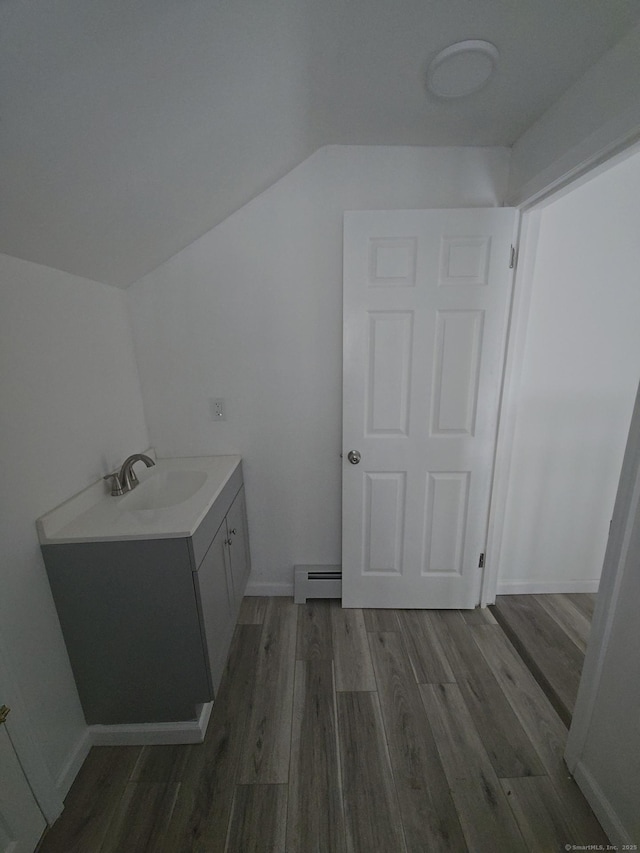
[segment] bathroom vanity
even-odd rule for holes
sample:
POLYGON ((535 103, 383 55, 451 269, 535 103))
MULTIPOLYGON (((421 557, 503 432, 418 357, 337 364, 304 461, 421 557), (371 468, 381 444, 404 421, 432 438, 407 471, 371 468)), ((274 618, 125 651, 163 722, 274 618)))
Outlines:
POLYGON ((158 459, 154 467, 140 472, 140 486, 122 497, 112 497, 103 483, 98 483, 37 521, 43 556, 87 723, 97 727, 193 721, 215 697, 224 669, 237 616, 251 568, 241 461, 239 456, 158 459))

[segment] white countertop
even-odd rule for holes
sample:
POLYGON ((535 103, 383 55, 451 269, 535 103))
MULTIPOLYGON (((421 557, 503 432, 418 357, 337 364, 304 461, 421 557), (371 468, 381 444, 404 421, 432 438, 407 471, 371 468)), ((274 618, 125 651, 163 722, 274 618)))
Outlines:
MULTIPOLYGON (((141 485, 123 496, 115 497, 110 495, 110 485, 105 481, 99 481, 40 518, 36 522, 40 544, 57 544, 79 542, 191 537, 241 462, 240 455, 223 456, 189 457, 156 460, 156 465, 148 469, 140 462, 135 464, 135 472, 141 485), (200 472, 205 475, 203 483, 187 498, 173 505, 150 509, 135 509, 135 504, 140 502, 138 495, 144 495, 153 484, 144 485, 151 477, 171 477, 171 472, 200 472)), ((197 483, 199 478, 191 477, 197 483)))

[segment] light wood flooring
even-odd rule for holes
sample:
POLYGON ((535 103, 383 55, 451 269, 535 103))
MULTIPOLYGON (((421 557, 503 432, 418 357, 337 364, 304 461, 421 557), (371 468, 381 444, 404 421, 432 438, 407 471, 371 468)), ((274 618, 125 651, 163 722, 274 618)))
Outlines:
POLYGON ((543 595, 514 595, 498 596, 495 605, 490 609, 567 726, 570 724, 576 699, 595 602, 595 594, 547 594, 543 595))
POLYGON ((395 853, 561 851, 568 845, 606 844, 606 838, 562 761, 567 729, 489 611, 444 611, 342 610, 337 602, 318 601, 298 606, 283 598, 246 598, 243 604, 228 664, 203 745, 93 748, 68 796, 64 814, 44 838, 39 853, 258 853, 395 853))

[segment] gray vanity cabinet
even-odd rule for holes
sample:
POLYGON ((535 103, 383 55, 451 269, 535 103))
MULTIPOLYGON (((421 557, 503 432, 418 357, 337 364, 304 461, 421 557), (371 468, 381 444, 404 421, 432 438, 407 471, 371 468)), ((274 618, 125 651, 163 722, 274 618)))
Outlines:
POLYGON ((87 724, 116 724, 194 720, 199 705, 213 699, 220 682, 250 567, 242 474, 239 466, 191 537, 116 541, 64 543, 41 547, 87 724))

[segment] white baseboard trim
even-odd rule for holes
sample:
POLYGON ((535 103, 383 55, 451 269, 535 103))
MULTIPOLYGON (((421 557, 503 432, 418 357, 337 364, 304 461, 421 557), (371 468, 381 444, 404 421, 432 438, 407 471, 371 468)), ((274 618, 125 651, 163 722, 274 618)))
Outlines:
POLYGON ((638 840, 631 837, 620 820, 613 806, 582 761, 578 761, 573 775, 575 780, 611 842, 617 849, 621 849, 623 845, 633 845, 638 840))
POLYGON ((245 596, 270 597, 293 597, 294 593, 294 587, 293 582, 284 582, 278 583, 253 581, 249 580, 245 592, 245 596))
POLYGON ((598 580, 552 581, 518 582, 498 582, 496 595, 537 594, 583 593, 597 593, 600 581, 598 580))
POLYGON ((202 705, 199 718, 192 720, 162 723, 123 724, 111 725, 89 725, 89 734, 91 745, 112 745, 116 746, 135 745, 156 745, 201 743, 204 739, 214 702, 209 702, 202 705))
POLYGON ((92 745, 89 728, 86 728, 71 751, 56 780, 56 788, 62 800, 64 800, 89 752, 92 745))

